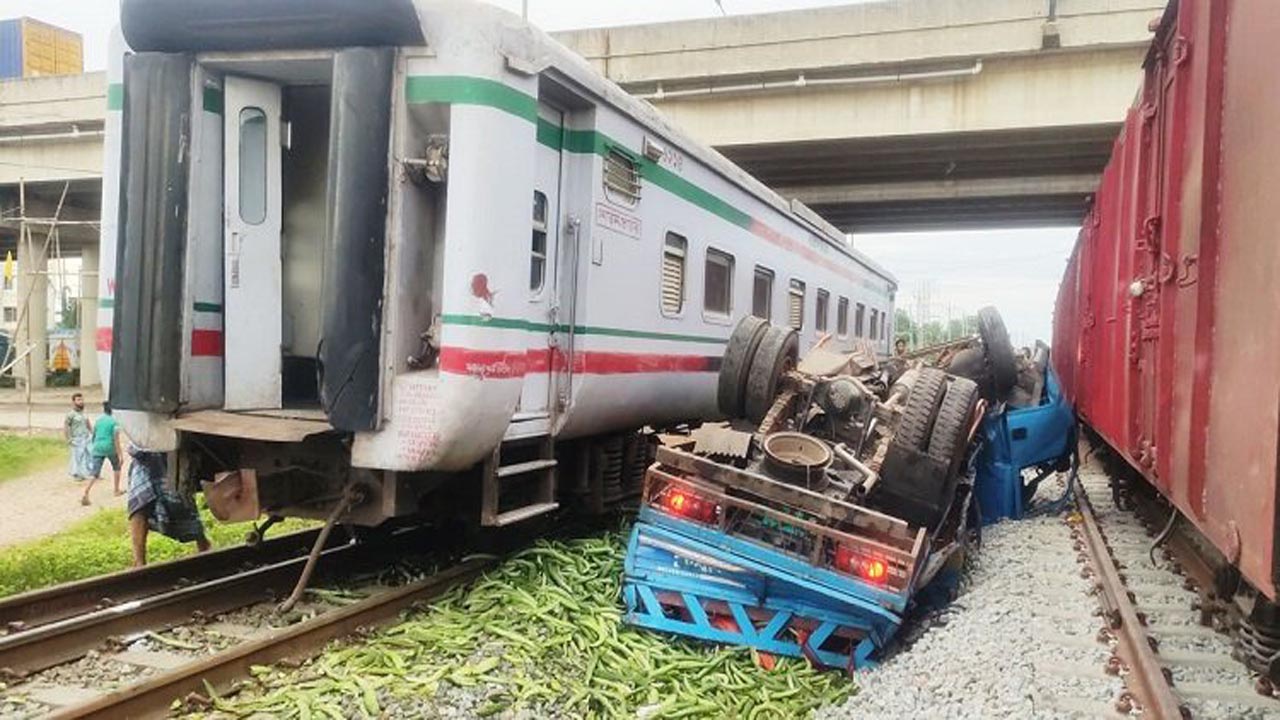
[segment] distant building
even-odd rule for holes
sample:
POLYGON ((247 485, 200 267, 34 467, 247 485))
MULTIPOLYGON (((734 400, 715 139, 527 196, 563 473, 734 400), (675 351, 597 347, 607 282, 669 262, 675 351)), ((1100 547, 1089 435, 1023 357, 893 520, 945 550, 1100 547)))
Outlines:
POLYGON ((27 78, 45 76, 78 74, 83 73, 83 38, 77 33, 27 17, 0 20, 0 79, 27 78))

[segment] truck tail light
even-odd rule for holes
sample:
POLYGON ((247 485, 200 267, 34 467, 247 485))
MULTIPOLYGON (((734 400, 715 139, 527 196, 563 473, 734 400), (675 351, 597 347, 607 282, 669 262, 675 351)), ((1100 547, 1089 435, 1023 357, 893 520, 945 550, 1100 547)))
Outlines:
POLYGON ((882 585, 887 579, 887 565, 883 560, 862 555, 851 550, 842 545, 837 545, 835 555, 835 565, 837 570, 854 576, 866 581, 882 585))
POLYGON ((683 488, 674 485, 668 487, 659 497, 656 504, 662 509, 670 514, 686 519, 706 524, 715 524, 721 511, 719 505, 692 492, 683 488))

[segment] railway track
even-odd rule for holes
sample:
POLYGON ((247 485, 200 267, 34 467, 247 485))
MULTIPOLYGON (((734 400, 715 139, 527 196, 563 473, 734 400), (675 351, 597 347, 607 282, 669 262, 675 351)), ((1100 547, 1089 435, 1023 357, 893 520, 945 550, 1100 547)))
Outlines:
POLYGON ((422 549, 443 545, 428 529, 411 529, 371 542, 330 544, 319 556, 312 588, 297 609, 283 616, 275 612, 275 601, 289 593, 306 561, 306 539, 315 540, 313 532, 279 538, 256 563, 245 563, 250 554, 231 550, 149 570, 130 571, 14 597, 3 604, 9 617, 21 617, 0 640, 0 717, 158 715, 183 693, 246 674, 249 666, 306 653, 332 637, 384 618, 450 584, 473 576, 483 563, 463 563, 422 580, 421 568, 442 561, 442 555, 424 555, 422 549), (105 589, 130 598, 124 601, 99 602, 105 589))
MULTIPOLYGON (((19 594, 0 600, 0 638, 94 611, 105 609, 225 576, 237 570, 280 562, 308 552, 320 530, 312 529, 274 537, 254 546, 243 545, 196 555, 181 559, 118 572, 19 594)), ((346 541, 345 533, 334 533, 329 543, 330 548, 346 541)))
POLYGON ((1199 590, 1210 587, 1211 571, 1187 538, 1174 536, 1163 551, 1151 552, 1158 525, 1142 522, 1157 513, 1154 507, 1139 500, 1138 512, 1116 508, 1112 502, 1111 477, 1095 466, 1081 469, 1077 489, 1079 520, 1074 527, 1077 545, 1087 556, 1107 630, 1103 638, 1114 645, 1117 657, 1109 662, 1110 671, 1120 671, 1133 697, 1118 700, 1116 711, 1141 710, 1144 717, 1175 718, 1280 718, 1280 703, 1234 655, 1232 638, 1225 630, 1231 623, 1212 623, 1212 613, 1204 612, 1211 600, 1199 590))

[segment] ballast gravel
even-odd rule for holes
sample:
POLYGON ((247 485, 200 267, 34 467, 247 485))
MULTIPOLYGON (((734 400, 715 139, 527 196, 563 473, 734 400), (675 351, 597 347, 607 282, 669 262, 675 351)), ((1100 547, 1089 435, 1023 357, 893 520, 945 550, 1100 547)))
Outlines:
MULTIPOLYGON (((857 673, 858 693, 841 706, 821 709, 815 716, 826 720, 895 717, 929 718, 1098 717, 1112 713, 1113 702, 1123 689, 1121 681, 1103 671, 1111 651, 1096 639, 1103 622, 1094 613, 1097 604, 1089 594, 1092 583, 1081 576, 1066 514, 996 524, 984 529, 981 547, 969 554, 958 598, 910 643, 879 666, 857 673)), ((1046 496, 1063 487, 1057 482, 1041 490, 1046 496)))

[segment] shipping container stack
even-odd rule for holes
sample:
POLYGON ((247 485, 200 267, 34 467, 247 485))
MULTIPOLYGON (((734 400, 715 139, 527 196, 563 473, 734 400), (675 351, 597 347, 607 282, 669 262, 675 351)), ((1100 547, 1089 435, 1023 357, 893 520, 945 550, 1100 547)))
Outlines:
POLYGON ((0 80, 59 75, 78 74, 83 72, 83 56, 82 39, 79 34, 26 17, 0 20, 0 80))

